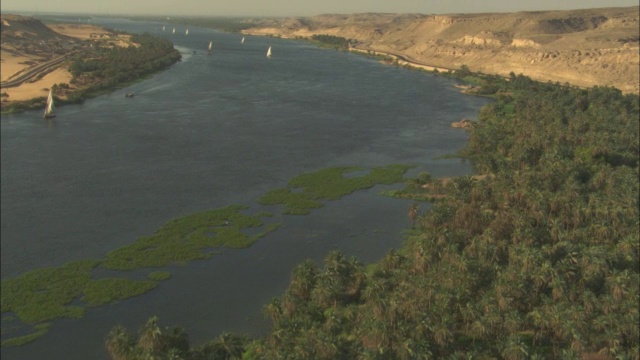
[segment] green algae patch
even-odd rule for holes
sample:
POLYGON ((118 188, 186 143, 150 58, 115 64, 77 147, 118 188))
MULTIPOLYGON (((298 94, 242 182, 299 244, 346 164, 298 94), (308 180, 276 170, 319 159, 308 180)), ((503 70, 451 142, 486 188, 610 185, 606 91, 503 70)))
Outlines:
POLYGON ((6 340, 2 340, 0 344, 1 347, 20 346, 33 341, 39 338, 47 333, 51 325, 50 323, 42 323, 34 326, 35 331, 29 334, 15 337, 6 340))
POLYGON ((33 324, 62 317, 79 318, 84 314, 84 307, 68 305, 81 295, 86 284, 90 282, 92 269, 98 265, 99 261, 87 260, 71 262, 59 268, 49 268, 33 270, 17 278, 2 280, 1 305, 1 312, 14 312, 22 322, 33 324))
POLYGON ((120 248, 108 254, 103 266, 110 269, 119 270, 133 270, 148 267, 161 267, 176 263, 185 263, 195 260, 211 258, 215 253, 211 249, 222 247, 233 248, 243 248, 249 246, 266 234, 266 231, 254 236, 247 235, 241 230, 249 228, 259 227, 264 225, 261 219, 265 214, 258 216, 247 215, 240 212, 248 207, 234 205, 219 209, 197 213, 178 218, 169 222, 151 236, 141 238, 134 244, 120 248))
MULTIPOLYGON (((44 335, 52 325, 47 321, 59 318, 79 318, 83 316, 87 306, 97 306, 143 294, 158 286, 159 282, 172 276, 167 270, 150 272, 147 280, 132 280, 125 276, 100 279, 92 279, 93 269, 100 264, 107 269, 126 271, 144 268, 155 268, 209 258, 218 252, 221 247, 236 249, 249 247, 259 239, 281 227, 282 223, 265 224, 262 219, 272 217, 272 213, 262 212, 256 215, 249 215, 242 213, 246 206, 235 205, 193 214, 169 221, 152 235, 140 238, 133 244, 119 248, 109 253, 103 261, 87 260, 72 262, 57 268, 36 269, 13 279, 2 280, 0 309, 3 315, 2 328, 2 346, 18 346, 34 340, 44 335), (23 324, 18 328, 7 324, 15 321, 23 324)), ((402 165, 390 165, 369 170, 355 167, 342 167, 325 169, 293 177, 286 188, 272 190, 258 200, 263 204, 283 204, 287 214, 306 214, 312 209, 323 206, 322 201, 336 200, 357 190, 370 188, 379 184, 392 184, 403 181, 404 173, 412 166, 402 165)))
POLYGON ((333 167, 299 175, 291 179, 286 188, 276 189, 269 191, 259 199, 259 203, 266 205, 285 205, 283 212, 286 214, 299 215, 307 214, 312 210, 323 206, 322 200, 337 200, 358 190, 367 189, 377 185, 398 183, 403 181, 405 172, 413 167, 409 165, 396 164, 383 167, 376 167, 367 172, 361 167, 333 167), (347 176, 361 172, 367 173, 360 176, 347 176))
POLYGON ((35 325, 35 330, 25 335, 7 328, 3 318, 2 337, 2 346, 16 346, 32 341, 45 334, 49 327, 43 322, 63 317, 78 318, 84 316, 86 305, 97 306, 125 299, 143 294, 158 286, 158 281, 167 279, 172 275, 168 272, 160 271, 150 273, 148 280, 132 280, 123 276, 96 280, 92 278, 92 270, 99 265, 116 270, 131 270, 147 267, 159 267, 174 263, 184 263, 197 259, 209 258, 215 253, 211 250, 219 247, 236 248, 245 248, 270 232, 276 230, 281 224, 270 224, 253 236, 242 231, 251 228, 258 228, 264 225, 261 218, 270 217, 271 213, 262 213, 252 216, 241 213, 247 207, 241 206, 230 206, 225 208, 193 214, 170 221, 152 236, 140 238, 136 243, 116 250, 108 254, 106 260, 101 261, 91 260, 73 262, 57 268, 36 269, 13 279, 2 280, 1 307, 2 314, 13 312, 21 323, 35 325), (78 305, 71 303, 79 299, 78 305))
POLYGON ((158 283, 152 280, 138 281, 125 278, 105 278, 107 279, 94 280, 85 285, 83 301, 92 306, 97 306, 132 297, 140 295, 149 291, 156 287, 158 283))
POLYGON ((1 285, 1 303, 0 307, 3 314, 13 312, 22 323, 35 325, 35 331, 28 334, 15 336, 15 332, 5 327, 8 317, 3 317, 2 328, 2 346, 18 346, 32 341, 44 335, 48 330, 50 326, 46 321, 64 317, 69 318, 79 318, 83 316, 85 311, 84 306, 69 305, 82 294, 84 288, 91 280, 92 270, 98 265, 100 261, 84 260, 69 263, 57 268, 48 268, 34 270, 12 279, 2 280, 1 285))
POLYGON ((149 279, 155 281, 163 281, 168 279, 172 276, 170 272, 166 271, 153 271, 155 272, 151 272, 148 276, 149 279))
POLYGON ((281 204, 287 206, 283 213, 293 215, 304 215, 310 213, 311 210, 322 207, 322 203, 311 198, 311 194, 303 193, 295 193, 285 187, 281 189, 275 189, 268 192, 258 200, 262 205, 272 205, 281 204))

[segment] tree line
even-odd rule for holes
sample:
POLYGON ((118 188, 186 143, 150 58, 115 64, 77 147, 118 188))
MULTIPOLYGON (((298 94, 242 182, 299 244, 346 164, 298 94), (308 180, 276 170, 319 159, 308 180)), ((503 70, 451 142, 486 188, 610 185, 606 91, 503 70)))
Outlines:
POLYGON ((311 40, 316 42, 324 46, 345 50, 349 49, 351 42, 352 41, 343 37, 329 35, 315 34, 311 36, 311 40))
POLYGON ((181 56, 179 51, 175 49, 171 41, 145 33, 131 35, 131 41, 139 45, 126 47, 110 46, 98 46, 88 54, 76 57, 68 69, 72 75, 71 84, 82 88, 83 91, 71 93, 69 97, 72 102, 78 97, 83 98, 87 93, 112 88, 120 84, 126 83, 165 68, 180 60, 181 56))

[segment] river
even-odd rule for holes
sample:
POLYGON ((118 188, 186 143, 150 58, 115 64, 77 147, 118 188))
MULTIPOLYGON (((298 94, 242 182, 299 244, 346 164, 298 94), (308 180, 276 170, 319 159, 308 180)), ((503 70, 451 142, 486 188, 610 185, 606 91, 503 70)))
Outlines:
MULTIPOLYGON (((200 28, 176 26, 176 34, 162 30, 162 24, 105 18, 92 23, 136 33, 146 32, 170 38, 183 53, 183 60, 169 69, 123 89, 74 105, 57 108, 55 121, 43 122, 40 110, 1 117, 1 272, 3 280, 34 269, 61 265, 72 260, 103 258, 108 252, 152 233, 170 219, 191 213, 239 203, 260 211, 256 199, 268 190, 285 186, 288 179, 301 173, 334 166, 352 165, 368 167, 400 163, 417 165, 410 174, 427 171, 438 177, 471 173, 470 163, 454 158, 441 158, 463 147, 469 136, 464 130, 450 128, 450 122, 475 117, 487 99, 460 94, 450 79, 382 64, 365 56, 319 48, 303 41, 248 36, 244 45, 240 43, 241 36, 200 28), (210 40, 214 43, 211 57, 206 52, 210 40), (267 47, 272 46, 273 57, 266 58, 267 47), (130 92, 137 94, 133 99, 123 96, 130 92)), ((337 249, 364 262, 374 262, 401 244, 407 226, 407 201, 378 196, 379 187, 347 196, 305 216, 276 216, 284 225, 246 250, 227 250, 213 259, 167 268, 174 275, 149 294, 88 310, 84 318, 56 320, 47 335, 22 347, 1 348, 2 359, 105 359, 104 338, 113 325, 122 324, 135 332, 151 315, 158 315, 163 326, 184 326, 195 346, 227 330, 258 336, 269 328, 261 313, 262 306, 286 288, 292 266, 308 258, 321 262, 326 252, 337 249)))

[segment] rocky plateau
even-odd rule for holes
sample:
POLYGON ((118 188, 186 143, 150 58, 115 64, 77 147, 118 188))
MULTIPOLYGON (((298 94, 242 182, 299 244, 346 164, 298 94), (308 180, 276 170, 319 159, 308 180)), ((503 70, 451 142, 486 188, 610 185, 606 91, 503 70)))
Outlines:
POLYGON ((599 86, 613 86, 626 93, 640 93, 640 56, 639 52, 640 30, 640 7, 625 7, 559 11, 436 15, 367 13, 346 15, 330 14, 311 17, 278 18, 251 20, 251 28, 242 31, 247 34, 295 38, 307 38, 315 34, 333 35, 350 39, 356 49, 399 55, 414 63, 455 70, 465 65, 475 72, 508 76, 511 72, 528 76, 536 80, 556 82, 584 87, 599 86))

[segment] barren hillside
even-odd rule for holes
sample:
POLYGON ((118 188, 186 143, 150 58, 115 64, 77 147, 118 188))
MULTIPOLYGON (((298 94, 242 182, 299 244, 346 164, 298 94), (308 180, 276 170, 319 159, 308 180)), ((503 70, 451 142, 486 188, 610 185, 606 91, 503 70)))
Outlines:
POLYGON ((55 54, 63 54, 77 43, 77 39, 64 35, 53 30, 38 20, 33 18, 16 15, 8 15, 3 14, 0 18, 1 22, 0 30, 2 39, 2 51, 10 54, 22 56, 41 56, 45 58, 55 56, 55 54))
POLYGON ((464 65, 475 71, 506 76, 512 71, 517 74, 521 73, 541 81, 566 82, 580 86, 604 85, 617 87, 625 92, 639 92, 639 44, 640 36, 639 7, 582 10, 480 14, 423 15, 419 14, 377 14, 323 15, 307 18, 286 18, 255 21, 253 28, 243 31, 248 34, 290 37, 308 37, 315 34, 325 34, 339 36, 354 40, 357 48, 397 54, 418 63, 454 69, 464 65))

